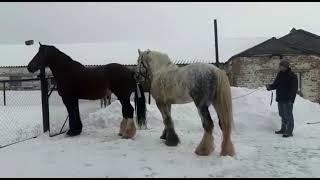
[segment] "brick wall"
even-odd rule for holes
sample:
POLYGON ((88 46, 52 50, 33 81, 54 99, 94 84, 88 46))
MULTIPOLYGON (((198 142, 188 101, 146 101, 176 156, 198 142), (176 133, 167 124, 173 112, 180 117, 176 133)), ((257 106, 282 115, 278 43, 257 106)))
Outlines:
POLYGON ((281 60, 287 60, 291 63, 292 70, 299 76, 301 75, 301 92, 305 98, 315 102, 319 102, 320 98, 320 57, 314 56, 298 55, 300 56, 283 56, 282 59, 278 56, 274 56, 272 57, 268 56, 252 57, 238 57, 233 59, 227 64, 227 68, 229 72, 231 84, 234 86, 242 87, 255 88, 264 86, 266 84, 272 83, 278 71, 278 65, 281 60))

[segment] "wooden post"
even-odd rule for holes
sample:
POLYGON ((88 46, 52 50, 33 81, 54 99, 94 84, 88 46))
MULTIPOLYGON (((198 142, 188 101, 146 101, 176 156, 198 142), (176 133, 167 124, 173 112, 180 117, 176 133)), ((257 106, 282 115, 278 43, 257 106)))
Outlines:
POLYGON ((45 132, 50 130, 49 121, 49 111, 48 94, 48 84, 47 80, 45 76, 45 66, 46 65, 42 64, 40 70, 41 89, 42 102, 42 106, 43 122, 43 131, 45 132))

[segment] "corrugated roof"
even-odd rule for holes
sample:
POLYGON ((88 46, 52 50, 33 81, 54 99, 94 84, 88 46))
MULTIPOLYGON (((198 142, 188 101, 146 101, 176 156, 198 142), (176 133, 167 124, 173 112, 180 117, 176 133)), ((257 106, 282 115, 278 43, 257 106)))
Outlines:
MULTIPOLYGON (((209 61, 201 59, 193 58, 186 58, 184 59, 178 58, 172 61, 174 62, 174 63, 178 65, 184 65, 193 63, 197 62, 210 63, 214 63, 214 61, 209 61)), ((0 68, 25 68, 28 66, 0 66, 0 68)), ((102 66, 98 64, 99 65, 92 64, 94 65, 83 65, 87 67, 102 66)), ((137 64, 123 64, 121 65, 130 66, 134 66, 137 64)))
POLYGON ((309 54, 316 54, 320 55, 320 36, 317 35, 306 31, 301 29, 297 30, 293 28, 290 32, 290 33, 280 38, 280 40, 286 43, 290 47, 299 49, 309 54))
POLYGON ((181 65, 190 64, 198 62, 207 63, 213 63, 216 61, 214 60, 208 60, 196 58, 187 58, 181 59, 183 58, 178 58, 174 60, 173 59, 173 63, 178 64, 176 65, 181 65))
POLYGON ((296 30, 293 28, 290 33, 278 39, 274 37, 263 42, 238 54, 235 55, 230 58, 229 61, 233 58, 238 57, 246 57, 264 55, 286 55, 290 54, 291 55, 295 54, 320 55, 320 37, 312 33, 302 30, 296 30))

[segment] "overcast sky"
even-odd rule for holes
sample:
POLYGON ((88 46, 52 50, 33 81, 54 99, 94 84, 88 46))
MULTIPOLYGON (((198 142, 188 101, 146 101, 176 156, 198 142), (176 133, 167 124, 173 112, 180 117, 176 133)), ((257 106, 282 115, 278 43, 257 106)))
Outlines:
POLYGON ((213 21, 216 17, 218 21, 218 32, 220 38, 229 37, 235 38, 283 36, 289 32, 291 28, 301 29, 301 28, 316 34, 320 34, 320 24, 318 21, 320 17, 320 3, 316 2, 301 3, 291 2, 282 3, 258 2, 240 2, 236 3, 228 2, 221 3, 213 2, 199 3, 183 2, 179 3, 161 2, 152 2, 148 3, 144 2, 121 2, 117 3, 105 2, 30 2, 0 2, 0 43, 22 43, 26 40, 33 39, 49 43, 105 42, 120 41, 140 41, 177 40, 182 39, 191 41, 213 41, 213 21))

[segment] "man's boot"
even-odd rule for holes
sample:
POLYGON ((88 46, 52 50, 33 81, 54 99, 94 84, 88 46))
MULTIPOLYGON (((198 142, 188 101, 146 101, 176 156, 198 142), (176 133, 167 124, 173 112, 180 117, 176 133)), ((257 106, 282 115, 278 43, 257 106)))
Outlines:
POLYGON ((293 128, 294 128, 292 124, 288 124, 288 127, 285 129, 287 129, 285 133, 283 133, 283 137, 289 137, 293 136, 292 131, 293 133, 293 128))
POLYGON ((283 123, 282 122, 281 129, 279 131, 275 131, 275 134, 284 134, 286 130, 286 125, 283 123))

